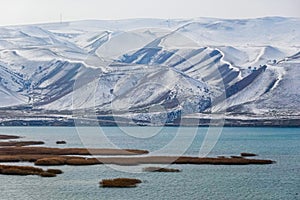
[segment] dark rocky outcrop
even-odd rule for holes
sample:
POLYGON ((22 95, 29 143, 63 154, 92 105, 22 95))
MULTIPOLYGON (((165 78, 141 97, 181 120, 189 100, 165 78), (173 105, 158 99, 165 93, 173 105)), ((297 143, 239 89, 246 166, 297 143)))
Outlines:
POLYGON ((56 141, 56 144, 67 144, 67 142, 65 141, 56 141))

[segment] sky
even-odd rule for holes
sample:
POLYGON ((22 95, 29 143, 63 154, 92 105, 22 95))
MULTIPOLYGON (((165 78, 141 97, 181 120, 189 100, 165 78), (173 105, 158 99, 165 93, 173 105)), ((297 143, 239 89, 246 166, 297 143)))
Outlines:
POLYGON ((0 0, 0 26, 8 25, 29 24, 52 22, 59 22, 61 13, 63 21, 68 21, 94 19, 117 19, 140 18, 163 18, 167 19, 178 18, 192 18, 203 17, 226 18, 232 18, 236 19, 245 18, 253 18, 269 16, 300 17, 300 0, 0 0))

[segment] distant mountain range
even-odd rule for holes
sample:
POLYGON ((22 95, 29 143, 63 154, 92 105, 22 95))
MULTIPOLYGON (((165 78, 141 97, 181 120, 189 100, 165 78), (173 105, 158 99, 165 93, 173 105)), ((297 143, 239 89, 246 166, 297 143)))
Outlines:
POLYGON ((95 115, 97 119, 110 125, 114 121, 113 117, 125 124, 129 122, 144 124, 179 124, 179 119, 202 119, 204 124, 214 116, 222 114, 234 125, 243 125, 243 121, 247 124, 274 125, 272 121, 277 120, 276 124, 295 125, 300 115, 300 19, 296 18, 268 17, 266 18, 235 20, 204 18, 188 20, 139 19, 111 21, 97 20, 44 24, 0 27, 0 123, 5 125, 16 124, 69 124, 74 118, 86 119, 90 118, 89 113, 95 115))

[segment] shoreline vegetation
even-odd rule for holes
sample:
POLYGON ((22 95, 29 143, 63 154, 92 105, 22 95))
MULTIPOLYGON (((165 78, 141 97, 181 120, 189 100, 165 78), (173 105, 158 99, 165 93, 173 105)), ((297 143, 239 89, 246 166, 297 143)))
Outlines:
MULTIPOLYGON (((92 165, 111 164, 127 166, 134 166, 144 164, 185 164, 204 165, 202 164, 209 165, 249 165, 253 164, 258 165, 268 164, 272 164, 275 162, 271 160, 259 159, 249 159, 241 157, 226 157, 222 158, 204 157, 198 157, 178 156, 180 157, 172 156, 156 156, 134 157, 109 157, 101 158, 103 157, 93 158, 75 157, 67 156, 61 157, 57 156, 55 157, 41 158, 36 160, 32 157, 29 157, 30 160, 34 160, 35 165, 42 166, 68 165, 80 166, 81 165, 92 165)), ((0 160, 4 159, 0 157, 0 160)))
POLYGON ((262 159, 250 159, 237 156, 220 158, 220 157, 215 158, 213 157, 194 157, 182 156, 178 157, 174 156, 156 156, 134 157, 106 157, 90 158, 75 156, 46 155, 36 154, 20 155, 0 155, 0 162, 34 162, 35 165, 42 166, 72 165, 76 166, 85 165, 93 165, 110 164, 130 166, 138 165, 143 164, 179 164, 210 165, 257 165, 272 164, 276 162, 272 160, 262 159))
POLYGON ((181 172, 181 170, 172 168, 168 168, 154 167, 146 167, 142 169, 144 170, 142 171, 147 172, 181 172))
POLYGON ((41 168, 31 167, 27 166, 23 166, 5 165, 0 165, 0 174, 5 175, 19 175, 23 176, 32 175, 37 175, 43 177, 56 177, 57 174, 61 174, 63 173, 61 170, 57 169, 52 169, 44 170, 41 168))
POLYGON ((138 179, 130 178, 116 178, 114 179, 104 179, 99 183, 101 187, 110 187, 115 188, 113 187, 121 188, 136 187, 138 183, 139 184, 143 182, 142 181, 138 179))
POLYGON ((105 149, 107 148, 100 149, 92 148, 88 149, 84 148, 61 148, 39 147, 19 147, 13 146, 15 147, 2 147, 0 151, 0 156, 3 155, 83 155, 87 156, 92 155, 123 155, 123 156, 128 155, 128 156, 133 155, 141 155, 150 153, 146 150, 128 149, 105 149))
MULTIPOLYGON (((104 149, 66 148, 58 148, 26 146, 27 147, 21 146, 25 144, 28 145, 40 144, 42 141, 7 141, 5 142, 0 142, 0 163, 21 162, 28 162, 33 163, 37 166, 57 166, 68 165, 72 166, 91 165, 111 164, 127 166, 131 166, 145 164, 178 164, 182 165, 186 164, 201 165, 262 165, 275 163, 275 161, 266 159, 250 159, 245 157, 257 156, 256 154, 243 152, 238 156, 224 157, 226 156, 212 157, 202 157, 180 156, 149 156, 147 150, 129 149, 104 149), (85 157, 90 155, 97 156, 105 155, 105 157, 85 157), (11 144, 11 146, 1 146, 1 143, 11 144)), ((18 166, 0 165, 0 174, 13 175, 39 175, 45 177, 54 177, 62 172, 57 169, 45 171, 40 168, 18 166)), ((144 172, 181 172, 177 169, 154 167, 148 167, 143 169, 144 172)), ((0 135, 0 138, 8 139, 19 139, 20 137, 16 136, 0 135)))
POLYGON ((46 144, 42 141, 9 141, 7 142, 0 142, 0 147, 5 147, 12 146, 19 147, 26 146, 37 145, 41 145, 46 144))
POLYGON ((6 135, 0 135, 0 140, 5 140, 16 139, 20 139, 21 137, 20 136, 6 135))
POLYGON ((243 152, 239 155, 241 155, 241 157, 254 157, 259 155, 252 153, 243 152))
MULTIPOLYGON (((45 111, 41 114, 39 110, 35 111, 30 115, 23 116, 16 115, 10 116, 10 112, 18 112, 18 110, 6 110, 0 109, 0 116, 7 116, 0 119, 0 126, 54 126, 71 127, 80 126, 84 127, 95 126, 95 125, 111 127, 118 126, 156 126, 149 121, 137 120, 133 121, 123 117, 116 117, 109 115, 102 115, 97 118, 97 120, 85 119, 76 119, 72 118, 72 112, 68 111, 62 113, 58 112, 62 116, 58 118, 50 115, 56 114, 54 113, 45 111), (18 116, 18 119, 15 117, 18 116)), ((260 116, 248 114, 224 116, 221 114, 215 117, 208 114, 203 113, 203 117, 196 118, 190 117, 189 118, 185 117, 179 118, 171 122, 163 124, 166 126, 176 127, 180 126, 191 127, 216 127, 220 126, 225 127, 300 127, 299 115, 260 116), (220 119, 224 119, 222 121, 220 124, 220 119)))

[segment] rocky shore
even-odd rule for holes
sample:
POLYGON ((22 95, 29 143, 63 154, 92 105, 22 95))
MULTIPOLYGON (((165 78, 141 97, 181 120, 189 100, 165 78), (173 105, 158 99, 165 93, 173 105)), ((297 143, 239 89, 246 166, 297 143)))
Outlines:
MULTIPOLYGON (((0 126, 95 126, 95 124, 99 124, 101 126, 134 126, 139 125, 148 126, 152 126, 151 121, 135 119, 136 120, 128 119, 131 113, 118 116, 114 116, 108 113, 98 113, 96 121, 95 119, 81 117, 80 119, 74 117, 72 111, 51 111, 36 109, 32 109, 27 112, 23 112, 24 107, 17 107, 15 108, 4 108, 0 109, 0 126)), ((213 126, 238 127, 300 127, 300 115, 297 113, 293 114, 289 113, 283 113, 263 115, 259 115, 251 113, 219 113, 214 114, 206 113, 195 113, 194 115, 182 116, 170 121, 170 122, 163 124, 166 126, 198 126, 202 127, 213 126), (222 124, 219 124, 219 119, 223 119, 222 124)))

